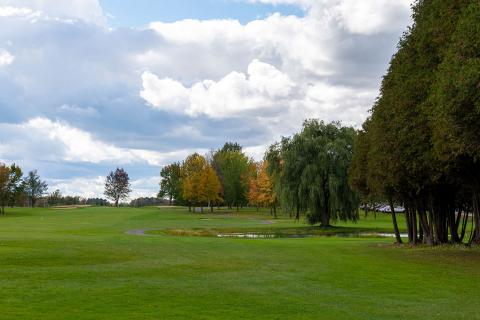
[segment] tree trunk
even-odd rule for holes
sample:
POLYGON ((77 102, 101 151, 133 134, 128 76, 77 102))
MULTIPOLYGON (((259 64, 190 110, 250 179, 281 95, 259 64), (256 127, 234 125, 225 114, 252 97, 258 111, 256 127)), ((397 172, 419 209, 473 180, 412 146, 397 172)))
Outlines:
POLYGON ((210 212, 213 213, 214 212, 214 208, 213 205, 210 205, 210 212))
POLYGON ((276 206, 277 205, 273 204, 273 209, 274 219, 277 219, 277 213, 276 206))
POLYGON ((118 207, 119 199, 117 199, 119 198, 115 199, 115 207, 118 207))
POLYGON ((392 221, 393 223, 396 240, 397 243, 401 244, 402 242, 401 236, 399 230, 397 222, 396 215, 393 202, 394 201, 390 200, 389 203, 391 211, 392 217, 392 221))
POLYGON ((169 206, 172 206, 172 197, 170 194, 169 201, 169 206))
POLYGON ((473 207, 472 205, 473 211, 473 220, 474 228, 472 240, 471 242, 476 244, 480 244, 480 194, 475 190, 473 194, 473 207))

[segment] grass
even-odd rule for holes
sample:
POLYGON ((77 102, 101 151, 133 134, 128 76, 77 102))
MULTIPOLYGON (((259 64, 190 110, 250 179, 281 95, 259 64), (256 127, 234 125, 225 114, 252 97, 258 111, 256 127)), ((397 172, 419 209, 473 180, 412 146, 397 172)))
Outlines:
MULTIPOLYGON (((480 304, 477 293, 480 282, 480 250, 460 247, 412 248, 392 245, 392 239, 368 238, 239 239, 169 235, 168 230, 233 230, 295 232, 309 229, 303 223, 285 219, 273 220, 268 214, 249 211, 230 213, 224 210, 214 214, 194 214, 182 209, 92 208, 68 210, 30 209, 9 209, 6 217, 0 217, 0 319, 423 319, 480 319, 480 304), (146 236, 130 235, 125 232, 136 229, 159 230, 157 235, 146 236)), ((361 220, 356 224, 339 224, 333 231, 356 230, 392 232, 391 223, 388 214, 361 220)))

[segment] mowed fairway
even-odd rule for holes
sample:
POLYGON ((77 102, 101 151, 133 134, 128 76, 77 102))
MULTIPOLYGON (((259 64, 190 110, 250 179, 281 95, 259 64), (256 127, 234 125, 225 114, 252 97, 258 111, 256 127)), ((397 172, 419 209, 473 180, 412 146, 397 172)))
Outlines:
MULTIPOLYGON (((478 289, 480 285, 480 251, 476 249, 450 248, 412 248, 392 246, 393 239, 320 237, 312 238, 241 239, 164 235, 127 235, 128 230, 215 228, 263 229, 267 228, 304 227, 303 223, 297 223, 283 218, 274 222, 267 213, 259 214, 253 212, 229 213, 224 210, 214 214, 189 213, 184 209, 81 208, 70 210, 36 209, 9 209, 6 216, 0 218, 0 319, 423 319, 480 319, 480 303, 478 289)), ((372 216, 348 227, 384 231, 391 230, 389 216, 381 215, 375 221, 372 216)))

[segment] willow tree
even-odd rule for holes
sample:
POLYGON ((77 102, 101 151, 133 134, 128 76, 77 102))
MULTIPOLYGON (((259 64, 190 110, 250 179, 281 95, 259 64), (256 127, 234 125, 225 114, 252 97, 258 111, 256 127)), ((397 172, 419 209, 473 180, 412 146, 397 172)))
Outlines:
MULTIPOLYGON (((322 121, 314 120, 308 120, 304 122, 302 131, 289 138, 284 138, 281 143, 280 148, 279 174, 282 186, 281 199, 284 206, 291 208, 298 208, 303 211, 307 211, 307 221, 313 225, 319 223, 324 227, 329 226, 332 220, 358 220, 358 198, 348 184, 348 169, 350 164, 355 133, 353 128, 342 127, 339 123, 326 124, 322 121)), ((267 158, 273 158, 271 154, 267 154, 267 158)))

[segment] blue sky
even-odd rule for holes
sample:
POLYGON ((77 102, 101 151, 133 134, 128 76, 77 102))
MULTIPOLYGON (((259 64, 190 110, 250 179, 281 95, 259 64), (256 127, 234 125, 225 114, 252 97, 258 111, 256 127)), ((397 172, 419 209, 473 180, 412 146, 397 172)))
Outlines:
POLYGON ((279 12, 284 15, 291 15, 304 16, 304 10, 298 6, 281 4, 277 5, 257 3, 247 3, 242 1, 226 0, 160 0, 140 0, 130 1, 108 0, 101 0, 100 3, 105 12, 111 16, 108 21, 108 24, 113 27, 140 27, 148 24, 153 21, 173 22, 178 20, 187 19, 198 19, 202 20, 227 18, 236 19, 243 23, 268 16, 273 13, 279 12))
POLYGON ((108 0, 0 0, 0 162, 18 164, 26 170, 38 169, 53 191, 58 188, 62 193, 87 197, 102 196, 105 175, 118 166, 126 168, 132 180, 133 197, 155 195, 158 189, 159 172, 164 165, 181 160, 193 152, 206 153, 213 148, 219 148, 227 141, 239 142, 250 157, 260 160, 266 147, 281 137, 297 132, 305 118, 317 118, 327 121, 339 120, 345 124, 358 127, 365 120, 378 92, 378 87, 401 34, 410 23, 410 0, 235 0, 120 1, 108 0))

